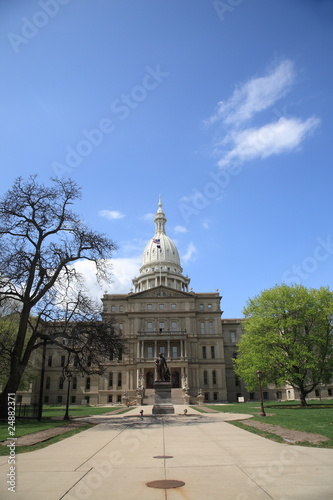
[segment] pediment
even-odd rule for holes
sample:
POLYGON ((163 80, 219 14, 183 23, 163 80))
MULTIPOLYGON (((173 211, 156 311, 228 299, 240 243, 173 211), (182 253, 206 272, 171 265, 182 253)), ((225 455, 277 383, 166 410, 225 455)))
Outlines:
POLYGON ((163 286, 158 286, 153 288, 132 294, 131 297, 144 298, 156 298, 160 297, 181 298, 188 298, 193 296, 193 294, 188 292, 184 292, 167 287, 163 286))

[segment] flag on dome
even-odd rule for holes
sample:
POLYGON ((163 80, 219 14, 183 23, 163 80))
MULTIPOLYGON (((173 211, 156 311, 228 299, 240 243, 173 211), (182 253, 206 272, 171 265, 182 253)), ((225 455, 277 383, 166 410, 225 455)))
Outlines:
POLYGON ((157 246, 157 248, 160 248, 160 239, 153 239, 153 244, 154 242, 157 246))

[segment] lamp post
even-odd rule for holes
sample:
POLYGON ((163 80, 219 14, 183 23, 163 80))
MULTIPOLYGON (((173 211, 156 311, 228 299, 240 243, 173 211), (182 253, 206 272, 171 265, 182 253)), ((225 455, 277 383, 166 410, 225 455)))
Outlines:
POLYGON ((266 415, 264 408, 263 401, 262 387, 261 384, 262 371, 258 370, 257 369, 256 375, 257 373, 259 388, 260 399, 260 403, 261 409, 260 416, 265 417, 266 415))
POLYGON ((71 373, 68 369, 65 373, 65 375, 67 379, 67 392, 66 409, 65 414, 63 420, 70 420, 69 413, 69 406, 70 388, 71 379, 72 375, 71 373))
POLYGON ((38 421, 41 421, 42 417, 43 405, 43 392, 44 386, 45 364, 46 356, 47 338, 49 338, 41 334, 41 338, 43 341, 42 359, 41 372, 40 384, 39 393, 38 407, 37 418, 38 421))

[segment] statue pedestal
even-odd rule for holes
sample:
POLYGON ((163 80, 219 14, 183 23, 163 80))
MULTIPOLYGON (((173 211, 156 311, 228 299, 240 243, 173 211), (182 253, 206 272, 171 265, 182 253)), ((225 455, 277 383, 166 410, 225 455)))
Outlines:
POLYGON ((155 381, 154 385, 155 393, 155 403, 152 410, 152 414, 174 414, 174 408, 172 404, 171 397, 171 387, 172 387, 170 382, 159 381, 155 381))

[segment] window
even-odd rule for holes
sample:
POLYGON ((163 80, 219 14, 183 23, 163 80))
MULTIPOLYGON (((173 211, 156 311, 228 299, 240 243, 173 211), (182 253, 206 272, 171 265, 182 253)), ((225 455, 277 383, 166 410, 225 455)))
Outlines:
POLYGON ((177 358, 178 356, 178 346, 172 346, 172 356, 173 358, 177 358))
POLYGON ((207 358, 206 347, 207 346, 202 346, 202 355, 203 359, 206 359, 207 358))
POLYGON ((152 310, 152 304, 147 304, 147 310, 152 310))
POLYGON ((176 304, 171 304, 171 308, 172 310, 176 310, 176 304))
POLYGON ((117 403, 121 403, 122 402, 121 399, 121 395, 118 395, 117 398, 117 403))
POLYGON ((213 323, 211 320, 209 323, 209 334, 212 335, 213 333, 213 323))
POLYGON ((213 400, 216 401, 218 400, 218 393, 214 392, 213 395, 213 400))
POLYGON ((231 343, 235 343, 236 341, 236 333, 237 332, 234 331, 230 332, 230 337, 231 343))
POLYGON ((215 359, 215 346, 211 346, 211 358, 214 359, 215 359))
POLYGON ((171 331, 177 331, 177 323, 176 321, 172 321, 171 324, 171 331))
POLYGON ((213 385, 216 385, 217 383, 217 377, 216 372, 214 369, 212 372, 212 379, 213 385))
POLYGON ((315 391, 315 395, 316 397, 320 397, 320 392, 317 388, 315 391))
POLYGON ((328 388, 328 396, 332 396, 332 389, 330 388, 328 388))
POLYGON ((47 376, 46 381, 45 389, 48 390, 50 389, 50 377, 48 377, 47 376))
POLYGON ((76 403, 76 396, 71 396, 71 402, 72 404, 76 403))
POLYGON ((88 405, 90 402, 90 396, 85 396, 85 400, 88 405))
POLYGON ((109 359, 110 361, 114 360, 114 350, 112 349, 110 350, 109 359))
POLYGON ((87 377, 86 380, 86 384, 85 388, 86 390, 90 390, 91 385, 91 381, 90 377, 87 377))
POLYGON ((113 397, 114 396, 110 395, 108 397, 108 403, 112 403, 113 401, 113 397))
POLYGON ((277 391, 276 394, 276 398, 279 400, 283 399, 282 398, 282 392, 281 391, 277 391))
POLYGON ((117 386, 120 387, 122 386, 122 373, 118 373, 118 377, 117 386))
POLYGON ((72 385, 72 389, 75 390, 77 389, 77 377, 74 377, 73 380, 72 385))
POLYGON ((44 397, 44 403, 49 403, 49 396, 47 395, 45 396, 44 397))
POLYGON ((162 332, 165 327, 165 323, 161 321, 159 323, 159 331, 162 332))
POLYGON ((205 322, 200 322, 200 332, 201 334, 205 334, 205 322))
POLYGON ((153 331, 153 326, 152 322, 147 322, 147 331, 149 332, 153 331))
POLYGON ((166 350, 165 346, 160 346, 159 349, 159 353, 162 353, 165 357, 165 348, 166 350))
POLYGON ((118 354, 118 360, 121 361, 122 359, 123 352, 121 347, 120 349, 119 347, 118 354))
POLYGON ((204 385, 208 385, 208 373, 206 369, 204 372, 204 385))
POLYGON ((159 310, 164 310, 164 304, 159 304, 159 310))
POLYGON ((204 310, 204 305, 202 304, 199 305, 199 310, 204 310))
POLYGON ((204 393, 204 398, 205 402, 208 402, 209 400, 209 393, 205 392, 207 393, 204 393))
POLYGON ((119 311, 122 312, 124 311, 124 306, 122 305, 119 306, 119 311))
POLYGON ((65 378, 61 377, 59 379, 59 390, 62 390, 64 385, 64 379, 65 378))
POLYGON ((111 371, 109 374, 109 379, 108 383, 109 387, 113 387, 113 374, 111 371))
POLYGON ((48 356, 48 366, 51 367, 52 365, 52 355, 48 356))
POLYGON ((208 307, 207 305, 208 310, 212 310, 212 304, 208 304, 208 307))
POLYGON ((57 396, 57 401, 58 403, 62 403, 62 396, 57 396))
POLYGON ((116 311, 116 307, 117 306, 113 305, 111 307, 111 312, 115 312, 116 311))
POLYGON ((236 374, 235 377, 235 386, 239 387, 240 385, 240 380, 238 376, 236 374))
POLYGON ((263 398, 264 400, 268 400, 269 395, 268 392, 263 392, 263 398))
POLYGON ((148 346, 147 349, 147 357, 149 358, 153 358, 153 348, 152 346, 148 346))

